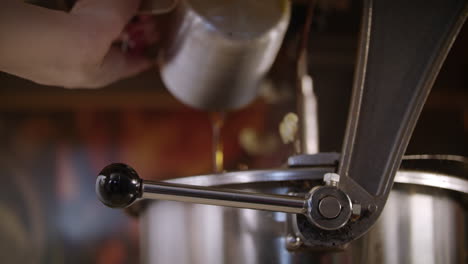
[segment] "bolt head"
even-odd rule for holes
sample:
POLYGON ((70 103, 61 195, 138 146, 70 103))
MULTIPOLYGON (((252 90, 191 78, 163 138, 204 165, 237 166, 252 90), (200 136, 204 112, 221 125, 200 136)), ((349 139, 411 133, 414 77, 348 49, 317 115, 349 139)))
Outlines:
POLYGON ((340 179, 340 175, 335 173, 326 173, 324 176, 323 180, 326 185, 329 186, 333 186, 337 187, 339 183, 340 179))
POLYGON ((337 198, 332 196, 328 196, 320 200, 319 205, 319 211, 322 216, 328 219, 332 219, 338 217, 341 211, 342 206, 337 198))
POLYGON ((377 209, 377 206, 374 204, 369 204, 367 208, 367 209, 370 213, 374 213, 377 209))
POLYGON ((293 250, 300 248, 302 244, 303 244, 301 239, 300 238, 300 237, 295 236, 291 234, 288 234, 286 238, 286 245, 288 249, 293 250))

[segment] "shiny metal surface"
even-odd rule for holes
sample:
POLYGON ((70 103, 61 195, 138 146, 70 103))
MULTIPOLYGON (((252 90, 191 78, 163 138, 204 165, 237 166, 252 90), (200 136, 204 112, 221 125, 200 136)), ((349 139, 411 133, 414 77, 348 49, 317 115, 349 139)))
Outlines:
MULTIPOLYGON (((465 237, 466 223, 466 206, 456 192, 422 185, 396 183, 391 193, 382 215, 371 230, 361 238, 351 243, 344 251, 322 252, 304 250, 290 251, 286 249, 288 214, 245 209, 240 209, 165 201, 152 202, 141 217, 142 254, 143 262, 148 264, 167 263, 331 263, 380 263, 384 264, 425 263, 466 263, 467 238, 465 237)), ((308 181, 284 182, 285 178, 278 178, 278 182, 257 181, 252 183, 230 185, 241 190, 280 194, 285 194, 307 183, 313 185, 321 182, 312 175, 308 181)), ((419 177, 426 178, 431 174, 430 179, 437 181, 437 173, 428 173, 420 174, 414 171, 400 174, 400 180, 417 183, 422 181, 410 179, 419 177)), ((466 179, 461 184, 468 186, 466 179)), ((197 181, 189 178, 189 182, 193 183, 197 181)))
POLYGON ((309 229, 314 229, 316 233, 320 233, 320 238, 314 237, 303 236, 303 240, 316 249, 319 248, 331 248, 342 246, 335 241, 341 237, 336 235, 336 234, 344 231, 343 227, 347 224, 352 214, 352 202, 349 197, 342 191, 336 187, 330 186, 316 186, 309 192, 310 196, 308 199, 308 214, 298 216, 298 218, 303 219, 302 223, 297 224, 309 229), (333 199, 338 204, 337 208, 331 210, 321 205, 322 201, 329 199, 333 199), (336 211, 336 216, 328 217, 323 212, 331 213, 327 211, 336 211), (327 234, 335 234, 334 236, 330 236, 327 234))
POLYGON ((466 263, 467 240, 465 235, 466 229, 466 205, 458 198, 436 188, 422 188, 418 186, 396 185, 390 196, 385 208, 375 227, 362 239, 368 250, 368 263, 427 263, 431 264, 446 263, 466 263))
POLYGON ((290 3, 285 0, 259 0, 255 1, 245 0, 232 1, 228 0, 181 0, 175 9, 173 28, 162 50, 159 62, 162 79, 172 94, 185 104, 196 108, 221 111, 242 107, 252 101, 257 93, 258 84, 272 65, 283 39, 284 34, 289 23, 290 3))
MULTIPOLYGON (((323 179, 325 186, 314 186, 307 195, 299 196, 264 194, 260 192, 248 192, 231 189, 171 183, 143 181, 133 169, 123 164, 113 164, 103 169, 97 181, 97 192, 101 200, 107 205, 113 207, 122 205, 121 192, 115 193, 113 197, 118 194, 119 199, 109 200, 108 188, 131 189, 136 193, 131 192, 131 199, 123 199, 130 205, 136 195, 141 198, 148 199, 163 200, 194 203, 230 207, 299 214, 306 216, 297 220, 298 230, 304 242, 311 247, 342 247, 341 237, 336 235, 334 231, 343 228, 347 224, 358 221, 361 217, 374 213, 377 208, 370 206, 366 206, 363 212, 361 203, 351 201, 348 195, 338 188, 340 179, 340 175, 333 173, 325 173, 323 179), (325 235, 324 230, 334 232, 325 235), (128 183, 135 180, 135 184, 128 185, 128 183), (131 188, 137 185, 137 189, 131 188), (348 222, 352 215, 352 221, 348 222), (325 241, 323 237, 328 237, 325 241)), ((415 178, 415 182, 432 186, 441 186, 450 187, 446 183, 448 179, 458 179, 454 177, 443 177, 433 173, 415 172, 402 172, 403 179, 415 178)), ((462 190, 468 186, 463 186, 463 181, 459 179, 458 184, 462 190)), ((236 172, 241 175, 246 172, 236 172)), ((124 198, 128 197, 124 192, 124 198)))
POLYGON ((350 177, 375 198, 385 200, 386 190, 391 188, 393 176, 398 169, 403 154, 428 94, 449 51, 468 15, 468 2, 464 0, 444 1, 378 1, 368 0, 364 12, 359 55, 344 144, 338 173, 343 176, 350 177), (392 12, 397 12, 399 16, 394 16, 392 12))
POLYGON ((164 200, 204 204, 231 207, 243 208, 281 212, 300 214, 306 213, 308 209, 307 199, 303 197, 299 197, 283 195, 277 195, 254 193, 244 192, 226 189, 217 189, 208 187, 204 187, 167 183, 153 183, 144 181, 142 188, 142 198, 147 199, 164 200))
POLYGON ((299 106, 301 111, 300 118, 300 124, 299 122, 301 139, 300 141, 301 145, 301 153, 306 154, 314 154, 319 152, 319 137, 318 124, 317 99, 314 93, 313 84, 313 80, 311 76, 307 75, 303 75, 299 80, 301 84, 300 87, 301 93, 299 106))
POLYGON ((335 152, 329 152, 327 153, 323 152, 312 155, 305 154, 290 156, 288 159, 287 163, 290 168, 303 167, 308 167, 312 166, 319 165, 323 167, 327 166, 334 167, 337 165, 340 158, 340 154, 335 152))
POLYGON ((305 168, 291 169, 282 168, 271 170, 251 170, 245 171, 229 172, 218 174, 211 174, 180 178, 172 179, 165 181, 171 183, 175 183, 191 185, 206 186, 218 186, 235 185, 247 183, 273 182, 302 180, 307 179, 318 180, 322 179, 323 175, 328 172, 333 172, 334 168, 330 166, 330 167, 305 168))
POLYGON ((308 66, 308 53, 310 30, 316 1, 309 1, 307 9, 307 13, 300 37, 299 50, 296 63, 296 91, 300 133, 300 150, 302 154, 314 154, 319 152, 319 140, 317 103, 317 99, 314 92, 313 80, 309 73, 308 66))
POLYGON ((340 203, 336 198, 328 196, 319 201, 319 212, 326 218, 333 219, 331 218, 336 218, 339 214, 341 210, 342 207, 340 203))
MULTIPOLYGON (((395 175, 426 99, 441 67, 454 41, 468 16, 468 2, 464 0, 443 1, 435 0, 418 0, 414 1, 394 0, 381 1, 367 0, 364 5, 358 61, 355 76, 346 132, 337 173, 341 176, 340 187, 354 202, 358 203, 364 208, 376 208, 369 214, 363 214, 357 222, 351 222, 346 226, 354 232, 343 233, 343 242, 350 241, 365 233, 378 219, 393 185, 395 175)), ((314 232, 308 232, 314 238, 314 232)))
MULTIPOLYGON (((281 182, 308 180, 320 181, 325 173, 333 171, 332 168, 311 168, 307 169, 289 169, 267 170, 248 171, 232 172, 220 174, 202 175, 168 180, 167 182, 203 186, 233 186, 250 183, 281 182)), ((461 192, 468 194, 468 180, 461 178, 449 175, 443 172, 432 173, 423 171, 418 171, 400 170, 395 177, 395 183, 405 183, 415 185, 429 186, 461 192)))
MULTIPOLYGON (((384 206, 393 183, 395 174, 422 107, 438 72, 452 44, 467 16, 467 9, 464 0, 455 0, 447 4, 434 0, 408 4, 404 1, 378 1, 368 0, 365 5, 360 57, 348 121, 348 127, 337 173, 341 176, 339 188, 327 186, 310 191, 321 195, 302 202, 301 212, 307 211, 307 220, 315 225, 298 224, 305 240, 321 247, 341 247, 364 234, 377 220, 384 206), (318 211, 320 200, 329 195, 339 198, 342 208, 335 220, 318 211), (352 203, 365 211, 353 221, 348 221, 352 215, 352 203), (388 10, 394 10, 399 16, 389 15, 388 10), (387 45, 388 38, 392 38, 392 45, 387 45), (394 69, 390 75, 387 71, 388 67, 394 69), (428 45, 422 46, 428 40, 433 40, 428 45)), ((271 3, 265 5, 247 1, 219 2, 212 0, 187 0, 180 3, 180 14, 175 33, 163 55, 162 74, 164 80, 174 95, 187 104, 203 109, 222 110, 239 107, 229 104, 243 96, 242 105, 247 94, 252 98, 254 89, 264 72, 258 74, 259 66, 244 65, 245 58, 253 58, 252 63, 263 63, 257 55, 250 54, 251 50, 260 47, 250 40, 259 38, 272 29, 279 27, 285 4, 277 6, 271 3), (227 84, 242 85, 227 89, 239 94, 234 95, 218 89, 227 84), (201 50, 213 44, 208 57, 201 50), (199 62, 208 62, 208 65, 193 65, 199 62), (261 7, 261 12, 256 11, 254 7, 261 7), (259 20, 247 21, 254 17, 259 20)), ((220 190, 146 184, 145 197, 249 208, 295 212, 296 207, 287 208, 287 197, 271 197, 264 199, 263 195, 224 192, 220 190), (243 197, 237 202, 236 196, 243 197)), ((269 55, 268 69, 274 56, 269 55)), ((268 40, 268 45, 280 42, 268 40)), ((262 47, 261 52, 265 52, 268 48, 262 47)), ((278 51, 278 44, 273 50, 278 51)), ((302 132, 304 140, 307 135, 302 132)))
POLYGON ((425 186, 430 186, 445 189, 456 191, 468 194, 468 180, 455 177, 445 174, 434 174, 426 172, 402 171, 397 174, 395 178, 395 182, 400 183, 406 183, 425 186))
MULTIPOLYGON (((323 230, 335 230, 343 227, 351 217, 353 223, 363 216, 374 213, 378 208, 372 205, 364 207, 356 201, 351 202, 348 196, 340 190, 336 189, 339 183, 339 175, 332 173, 326 168, 308 168, 306 169, 295 169, 263 171, 244 171, 210 175, 205 175, 172 180, 170 183, 142 181, 141 198, 195 203, 222 206, 301 214, 305 215, 308 222, 323 230), (268 180, 269 184, 296 181, 318 181, 322 176, 326 186, 315 187, 305 196, 295 196, 264 194, 260 192, 249 192, 233 190, 243 184, 252 184, 268 180), (225 189, 226 185, 231 187, 225 189)), ((435 187, 460 192, 468 193, 468 180, 445 174, 442 170, 437 173, 412 170, 402 170, 397 175, 396 182, 435 187)), ((314 245, 319 238, 312 234, 318 231, 305 226, 303 230, 299 230, 304 234, 304 238, 310 245, 314 245)), ((339 245, 341 241, 333 239, 321 245, 332 247, 339 245)), ((468 164, 463 160, 451 159, 446 161, 468 164)), ((307 159, 307 161, 321 161, 321 159, 307 159)), ((432 161, 431 157, 426 157, 427 159, 421 161, 432 161)), ((411 157, 405 164, 413 161, 411 157)))

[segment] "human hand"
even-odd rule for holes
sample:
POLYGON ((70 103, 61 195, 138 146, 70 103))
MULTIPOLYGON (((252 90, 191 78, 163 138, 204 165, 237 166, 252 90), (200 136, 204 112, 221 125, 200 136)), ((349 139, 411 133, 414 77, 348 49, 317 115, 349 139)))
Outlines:
POLYGON ((0 11, 0 37, 0 70, 28 79, 41 84, 59 86, 70 88, 95 88, 104 86, 120 79, 134 75, 152 66, 152 62, 141 54, 142 47, 156 41, 156 37, 146 33, 154 31, 150 20, 144 19, 128 27, 126 32, 123 31, 137 11, 140 0, 79 0, 68 14, 25 4, 12 0, 4 12, 0 11), (113 44, 117 40, 122 39, 137 47, 136 52, 128 52, 113 44))

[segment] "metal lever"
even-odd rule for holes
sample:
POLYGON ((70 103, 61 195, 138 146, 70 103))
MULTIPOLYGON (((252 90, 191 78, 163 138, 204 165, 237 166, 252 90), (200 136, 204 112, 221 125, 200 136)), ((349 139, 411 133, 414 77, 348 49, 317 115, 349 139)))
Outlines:
POLYGON ((109 207, 118 208, 127 207, 140 198, 149 199, 156 199, 204 204, 279 212, 299 214, 305 215, 309 221, 319 228, 326 230, 332 230, 337 229, 345 225, 351 216, 351 202, 348 196, 337 188, 337 181, 330 181, 329 185, 315 187, 304 197, 243 192, 234 190, 223 189, 177 184, 146 181, 141 179, 133 168, 121 163, 117 163, 106 166, 100 173, 96 182, 96 192, 100 200, 109 207))
POLYGON ((125 164, 117 163, 105 167, 98 176, 96 184, 96 191, 100 200, 107 206, 115 208, 123 208, 129 206, 138 198, 178 201, 230 207, 246 208, 279 212, 302 214, 307 212, 307 199, 299 197, 242 192, 233 190, 221 190, 213 188, 178 184, 146 181, 140 178, 134 169, 125 164))

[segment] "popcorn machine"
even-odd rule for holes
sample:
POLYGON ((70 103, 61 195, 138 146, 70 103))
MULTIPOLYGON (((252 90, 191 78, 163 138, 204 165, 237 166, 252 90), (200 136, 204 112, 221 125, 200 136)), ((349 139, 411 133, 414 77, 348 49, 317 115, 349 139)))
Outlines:
MULTIPOLYGON (((454 156, 403 156, 414 127, 439 70, 468 14, 468 3, 462 0, 440 1, 383 1, 365 0, 363 6, 358 55, 351 102, 342 153, 313 153, 315 121, 309 94, 313 92, 307 67, 307 45, 301 45, 297 61, 296 88, 298 95, 298 137, 300 153, 289 157, 286 167, 266 170, 248 170, 187 177, 161 182, 144 181, 130 166, 120 163, 108 165, 100 172, 96 182, 96 190, 100 201, 111 207, 124 208, 141 199, 151 200, 141 214, 142 263, 466 263, 466 196, 468 192, 468 162, 466 158, 454 156)), ((180 0, 173 4, 170 29, 158 59, 163 80, 170 92, 182 102, 196 108, 212 111, 226 111, 244 106, 258 94, 259 84, 272 64, 285 34, 290 16, 290 2, 279 0, 251 1, 180 0)), ((307 22, 303 30, 307 32, 307 22)))

